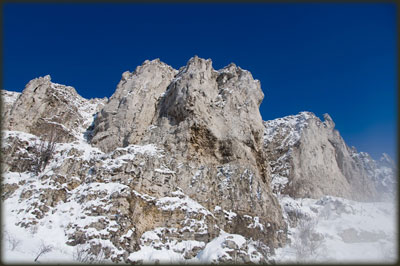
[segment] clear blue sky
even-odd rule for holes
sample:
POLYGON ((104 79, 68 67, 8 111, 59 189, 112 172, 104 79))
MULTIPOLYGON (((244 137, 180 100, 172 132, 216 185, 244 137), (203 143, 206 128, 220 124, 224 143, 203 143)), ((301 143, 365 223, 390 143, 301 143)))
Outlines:
POLYGON ((382 152, 395 156, 397 141, 397 51, 396 6, 390 3, 344 4, 291 3, 277 4, 268 3, 251 4, 79 4, 3 4, 3 88, 20 92, 29 80, 50 73, 54 82, 73 86, 85 98, 111 96, 124 71, 132 71, 145 60, 158 58, 175 68, 185 65, 188 59, 195 55, 212 59, 214 68, 219 69, 233 62, 252 73, 253 77, 260 80, 265 97, 260 110, 264 121, 304 111, 311 111, 320 117, 327 112, 332 116, 337 128, 349 146, 354 145, 360 151, 367 151, 377 160, 382 152))

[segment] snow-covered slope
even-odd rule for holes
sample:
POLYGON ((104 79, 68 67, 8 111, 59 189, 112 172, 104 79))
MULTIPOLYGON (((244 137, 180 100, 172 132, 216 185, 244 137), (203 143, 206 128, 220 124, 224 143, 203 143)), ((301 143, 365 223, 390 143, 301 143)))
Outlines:
POLYGON ((397 223, 397 205, 393 202, 377 202, 369 203, 352 201, 341 198, 326 196, 319 199, 296 199, 286 196, 279 196, 284 214, 290 226, 288 233, 291 243, 283 248, 277 250, 273 257, 276 263, 288 263, 299 262, 308 263, 312 262, 331 263, 394 263, 398 260, 397 245, 398 238, 397 223))
MULTIPOLYGON (((220 208, 210 211, 183 193, 179 188, 168 196, 158 198, 132 189, 134 178, 127 179, 116 176, 105 177, 105 173, 118 173, 123 168, 136 161, 143 166, 145 161, 155 160, 166 156, 164 151, 155 145, 132 145, 118 149, 110 153, 104 153, 81 140, 70 143, 60 143, 56 145, 54 156, 51 161, 39 175, 29 171, 15 172, 12 167, 3 174, 3 214, 5 218, 1 227, 5 237, 3 241, 3 262, 9 263, 22 262, 26 263, 33 262, 43 249, 50 247, 49 252, 39 255, 38 262, 162 262, 226 262, 230 261, 243 262, 265 262, 265 257, 253 246, 260 243, 236 234, 229 234, 220 229, 214 213, 227 213, 227 218, 236 214, 220 208), (72 175, 72 168, 79 167, 86 175, 72 175), (88 167, 88 163, 95 161, 96 170, 88 167), (169 223, 163 224, 163 217, 168 217, 169 223), (63 171, 70 172, 69 176, 62 175, 63 171), (139 238, 139 243, 135 245, 135 238, 139 238), (165 226, 152 227, 157 224, 165 226)), ((37 136, 17 131, 4 131, 2 148, 28 160, 32 157, 31 151, 40 140, 37 136)), ((173 173, 168 168, 154 165, 154 172, 166 175, 173 173)))

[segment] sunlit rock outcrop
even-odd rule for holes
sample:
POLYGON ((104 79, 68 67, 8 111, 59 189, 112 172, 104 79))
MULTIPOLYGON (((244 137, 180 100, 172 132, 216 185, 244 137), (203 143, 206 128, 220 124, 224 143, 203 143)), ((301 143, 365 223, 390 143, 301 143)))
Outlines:
POLYGON ((272 184, 273 190, 277 193, 288 194, 293 197, 304 197, 317 198, 327 195, 337 196, 356 200, 371 201, 379 199, 381 196, 373 179, 376 179, 364 165, 360 163, 354 153, 345 143, 338 131, 334 129, 335 125, 328 113, 324 115, 325 121, 322 121, 311 112, 303 112, 299 114, 265 122, 264 146, 268 155, 271 168, 272 184))

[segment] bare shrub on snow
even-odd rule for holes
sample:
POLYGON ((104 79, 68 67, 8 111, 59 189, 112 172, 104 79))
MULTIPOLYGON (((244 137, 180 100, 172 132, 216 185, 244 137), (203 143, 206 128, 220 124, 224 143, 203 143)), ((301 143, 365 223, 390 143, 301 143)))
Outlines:
POLYGON ((15 237, 9 236, 8 240, 10 247, 11 251, 14 251, 17 246, 21 243, 21 240, 20 240, 16 238, 15 237))
POLYGON ((21 240, 17 239, 17 238, 6 231, 5 230, 4 235, 5 239, 7 242, 11 251, 14 251, 16 248, 21 242, 21 240))
POLYGON ((322 218, 326 220, 330 219, 332 215, 332 211, 331 206, 332 205, 328 204, 326 205, 320 210, 319 215, 322 218))
POLYGON ((45 254, 52 251, 53 249, 54 248, 50 245, 47 245, 42 242, 40 248, 39 246, 39 250, 38 250, 36 258, 34 259, 35 263, 39 258, 41 256, 44 254, 45 254))
POLYGON ((75 246, 73 254, 73 260, 82 263, 89 263, 90 261, 90 255, 87 249, 80 245, 76 245, 78 246, 75 246))
POLYGON ((313 219, 309 217, 305 217, 298 220, 296 229, 298 230, 294 236, 293 246, 295 250, 296 254, 296 260, 299 262, 310 261, 318 259, 321 254, 323 248, 324 240, 323 236, 316 232, 317 220, 313 219))
POLYGON ((96 254, 94 254, 90 252, 90 248, 84 245, 77 245, 74 249, 73 256, 73 260, 80 263, 89 264, 101 264, 105 263, 105 255, 103 249, 99 249, 101 250, 96 254))
POLYGON ((394 239, 392 239, 393 242, 386 241, 382 240, 379 241, 380 246, 379 246, 381 254, 382 254, 383 261, 386 263, 394 263, 398 258, 398 248, 396 248, 396 245, 394 239))
POLYGON ((52 158, 54 153, 57 142, 61 139, 62 135, 55 127, 50 127, 49 132, 40 137, 40 141, 36 143, 33 152, 34 157, 32 162, 33 166, 33 170, 36 175, 44 169, 48 164, 52 158))

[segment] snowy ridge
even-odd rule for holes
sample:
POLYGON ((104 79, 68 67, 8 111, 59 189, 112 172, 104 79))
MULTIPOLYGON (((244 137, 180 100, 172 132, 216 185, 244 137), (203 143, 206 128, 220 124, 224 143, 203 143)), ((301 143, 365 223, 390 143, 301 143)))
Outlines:
POLYGON ((7 104, 12 105, 21 94, 20 92, 9 91, 1 89, 1 96, 3 103, 3 104, 7 104))
POLYGON ((292 146, 297 143, 300 139, 301 133, 303 128, 307 127, 307 120, 311 118, 317 118, 314 114, 310 112, 301 112, 296 115, 290 115, 285 117, 272 120, 264 121, 264 125, 265 129, 264 134, 264 142, 267 145, 275 138, 279 135, 283 135, 285 136, 281 143, 281 148, 289 146, 292 146))
POLYGON ((10 138, 16 138, 20 140, 25 142, 29 142, 34 143, 35 140, 38 140, 38 137, 32 134, 26 133, 27 132, 13 131, 2 131, 2 136, 3 140, 2 143, 2 147, 9 146, 12 144, 7 141, 6 140, 10 138))
MULTIPOLYGON (((7 221, 3 226, 3 230, 10 233, 18 232, 22 235, 14 235, 14 237, 20 237, 24 239, 23 244, 12 252, 5 252, 4 261, 21 261, 32 262, 39 245, 35 246, 32 242, 37 243, 43 242, 56 248, 58 252, 41 257, 41 262, 53 262, 56 255, 59 262, 66 262, 70 261, 75 249, 71 246, 65 245, 69 240, 68 236, 79 230, 89 226, 102 220, 109 221, 108 228, 112 228, 117 226, 115 222, 110 222, 107 216, 91 216, 90 214, 93 208, 105 208, 106 206, 100 200, 90 200, 84 203, 82 199, 90 196, 91 188, 94 188, 107 194, 117 190, 120 184, 116 184, 100 187, 100 184, 92 184, 88 187, 81 186, 64 194, 60 192, 60 197, 66 196, 63 202, 53 202, 51 208, 47 205, 39 203, 41 198, 46 194, 50 193, 55 195, 54 191, 60 188, 51 184, 50 179, 43 182, 28 174, 19 174, 10 172, 6 174, 5 179, 7 183, 15 183, 16 178, 20 182, 26 182, 29 187, 20 186, 8 200, 4 210, 8 213, 13 213, 12 219, 7 219, 7 221), (30 228, 21 232, 20 226, 30 228), (20 255, 27 251, 28 255, 20 255), (51 241, 47 236, 52 235, 51 241), (30 193, 34 197, 29 197, 30 193), (38 211, 37 209, 45 211, 38 211)), ((107 230, 96 231, 89 227, 85 235, 92 237, 109 234, 107 230)), ((111 242, 108 242, 107 246, 112 246, 111 242)))

